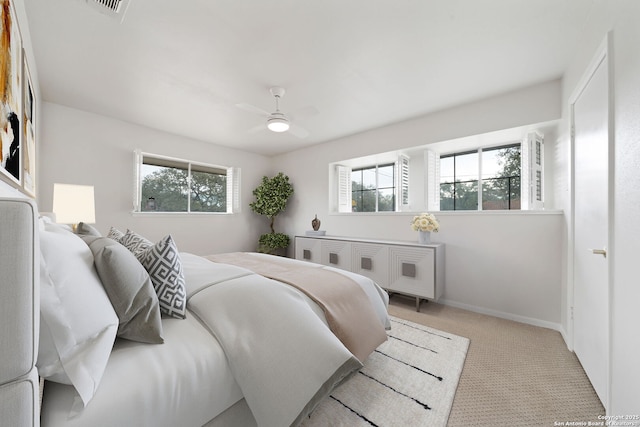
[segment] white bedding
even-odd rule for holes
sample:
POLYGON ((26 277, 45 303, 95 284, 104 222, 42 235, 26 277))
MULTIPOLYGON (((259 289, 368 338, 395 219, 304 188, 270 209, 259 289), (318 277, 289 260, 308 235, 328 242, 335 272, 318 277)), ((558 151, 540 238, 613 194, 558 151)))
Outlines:
MULTIPOLYGON (((228 265, 220 264, 213 265, 210 261, 199 256, 188 253, 181 253, 182 261, 185 272, 186 289, 188 299, 194 294, 212 284, 235 277, 251 273, 251 271, 228 265), (212 281, 211 277, 216 277, 216 281, 212 281)), ((390 330, 390 323, 387 311, 389 297, 387 293, 369 278, 347 271, 325 266, 320 264, 305 262, 305 266, 314 266, 342 274, 350 278, 361 287, 369 299, 375 311, 386 330, 390 330)), ((322 309, 305 295, 301 293, 313 311, 326 323, 322 309)), ((301 261, 282 257, 279 262, 299 263, 301 261)), ((271 255, 252 253, 253 256, 268 258, 271 255)))
MULTIPOLYGON (((317 403, 329 393, 334 386, 363 366, 343 345, 327 326, 322 309, 303 293, 292 287, 263 277, 243 268, 213 262, 188 254, 182 254, 186 277, 189 310, 196 314, 220 341, 229 359, 231 369, 259 426, 283 426, 296 424, 314 408, 317 403), (212 281, 211 277, 219 278, 224 275, 233 279, 212 281)), ((349 275, 362 287, 384 326, 389 324, 386 308, 389 298, 373 281, 357 275, 349 275)), ((285 259, 280 262, 301 263, 298 261, 285 259)))
POLYGON ((229 368, 225 355, 217 341, 199 322, 194 316, 188 313, 185 320, 166 318, 162 320, 165 337, 165 344, 145 344, 121 339, 116 342, 101 383, 93 399, 79 415, 69 419, 70 410, 76 394, 73 386, 46 382, 42 411, 42 426, 96 427, 135 426, 201 426, 241 399, 242 394, 229 368))
POLYGON ((333 387, 362 366, 310 308, 299 292, 284 284, 253 274, 211 286, 191 297, 189 301, 190 310, 204 321, 220 342, 228 356, 230 367, 259 426, 274 427, 297 425, 333 387))
MULTIPOLYGON (((99 388, 90 404, 77 416, 68 418, 76 393, 72 386, 50 383, 46 384, 42 412, 42 426, 53 426, 201 426, 244 398, 259 426, 285 426, 297 423, 341 381, 362 366, 328 328, 322 309, 303 293, 287 285, 260 276, 240 267, 216 263, 188 253, 181 253, 187 296, 187 318, 183 320, 166 318, 162 320, 165 343, 160 345, 137 343, 120 339, 116 343, 99 388)), ((354 279, 365 291, 383 325, 389 326, 387 313, 388 295, 373 282, 361 276, 335 270, 354 279)))

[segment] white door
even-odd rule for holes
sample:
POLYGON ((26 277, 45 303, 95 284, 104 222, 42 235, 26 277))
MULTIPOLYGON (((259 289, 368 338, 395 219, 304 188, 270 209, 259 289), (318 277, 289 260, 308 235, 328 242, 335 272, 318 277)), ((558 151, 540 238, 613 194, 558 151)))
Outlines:
POLYGON ((609 204, 608 198, 609 176, 608 70, 606 54, 597 66, 573 105, 574 147, 574 265, 573 327, 574 350, 605 408, 608 404, 609 360, 609 303, 608 260, 606 253, 608 238, 609 204))

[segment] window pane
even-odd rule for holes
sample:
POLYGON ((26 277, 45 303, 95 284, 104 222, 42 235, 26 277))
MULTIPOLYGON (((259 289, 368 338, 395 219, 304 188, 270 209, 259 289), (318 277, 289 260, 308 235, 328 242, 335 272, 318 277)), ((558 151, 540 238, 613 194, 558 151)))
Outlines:
POLYGON ((394 189, 392 188, 390 189, 382 189, 378 190, 378 211, 395 211, 395 200, 394 189))
POLYGON ((226 175, 204 172, 198 172, 192 171, 191 200, 191 204, 190 208, 192 212, 226 212, 227 207, 226 204, 227 188, 226 175))
POLYGON ((440 185, 440 210, 454 210, 454 183, 444 183, 440 185))
POLYGON ((352 170, 352 212, 395 211, 395 199, 396 195, 395 182, 395 163, 352 170), (378 198, 377 209, 376 208, 376 198, 378 198))
POLYGON ((376 187, 376 179, 375 166, 374 168, 364 169, 362 171, 362 184, 364 189, 375 189, 376 187))
POLYGON ((521 177, 515 177, 511 179, 511 194, 510 209, 515 210, 521 210, 521 177))
POLYGON ((496 178, 483 181, 483 210, 510 209, 520 209, 520 177, 513 177, 511 178, 496 178))
POLYGON ((362 187, 362 174, 361 170, 355 170, 351 172, 352 190, 361 189, 362 187))
POLYGON ((393 165, 378 166, 378 188, 389 188, 394 187, 394 173, 395 165, 391 164, 393 165))
POLYGON ((188 173, 186 169, 180 168, 143 164, 141 168, 142 190, 141 207, 141 211, 182 212, 187 212, 188 189, 187 180, 188 173))
POLYGON ((521 168, 520 149, 520 145, 510 146, 487 150, 483 150, 482 154, 483 184, 483 201, 482 205, 484 210, 509 209, 520 209, 520 174, 521 168))
POLYGON ((362 202, 360 212, 376 212, 375 205, 375 201, 376 193, 374 189, 370 190, 366 190, 362 192, 362 202))
POLYGON ((455 193, 454 202, 455 210, 478 210, 478 181, 477 181, 463 182, 458 182, 454 184, 454 189, 455 193))
POLYGON ((356 192, 352 192, 352 212, 358 212, 362 211, 362 204, 363 206, 362 199, 362 194, 361 190, 356 192))
POLYGON ((500 177, 519 177, 521 174, 521 168, 520 145, 512 146, 487 150, 482 150, 482 178, 484 179, 500 177))
POLYGON ((473 180, 477 180, 479 175, 478 164, 478 153, 476 152, 466 154, 458 155, 454 156, 455 168, 455 182, 463 182, 473 180))
POLYGON ((487 179, 483 181, 483 191, 482 206, 483 210, 492 210, 509 209, 509 178, 493 178, 491 179, 487 179))
POLYGON ((499 173, 501 169, 498 156, 499 150, 482 150, 482 178, 485 179, 495 178, 501 176, 499 173))
POLYGON ((449 157, 444 157, 440 159, 440 183, 447 183, 454 182, 454 155, 449 157))

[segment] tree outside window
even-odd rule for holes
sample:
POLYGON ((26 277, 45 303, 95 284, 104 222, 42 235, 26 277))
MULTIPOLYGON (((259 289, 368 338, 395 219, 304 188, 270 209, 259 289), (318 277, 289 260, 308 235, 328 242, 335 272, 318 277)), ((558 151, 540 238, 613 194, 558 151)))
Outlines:
POLYGON ((482 182, 482 210, 519 210, 521 205, 521 178, 521 158, 520 153, 521 149, 519 144, 511 146, 485 150, 482 151, 482 163, 483 167, 482 182))
POLYGON ((227 181, 226 170, 210 166, 193 164, 184 162, 150 157, 144 156, 141 167, 141 197, 140 210, 144 212, 227 212, 227 181))
POLYGON ((479 200, 482 200, 482 210, 509 209, 520 209, 520 178, 521 172, 520 143, 512 145, 442 156, 440 160, 440 210, 478 210, 479 200))
POLYGON ((372 212, 395 211, 396 189, 395 181, 396 183, 395 164, 390 164, 380 165, 352 170, 351 174, 352 188, 352 212, 372 212))

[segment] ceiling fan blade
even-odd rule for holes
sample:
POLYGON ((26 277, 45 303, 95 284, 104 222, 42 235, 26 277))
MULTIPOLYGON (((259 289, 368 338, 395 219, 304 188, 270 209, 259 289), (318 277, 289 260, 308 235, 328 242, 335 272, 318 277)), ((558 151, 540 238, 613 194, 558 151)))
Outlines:
POLYGON ((290 126, 289 131, 291 134, 299 138, 305 138, 309 136, 309 132, 305 129, 301 127, 298 125, 292 123, 290 126))
POLYGON ((260 132, 267 129, 266 124, 267 123, 263 123, 259 125, 257 125, 247 130, 248 133, 253 134, 260 132))
POLYGON ((263 116, 267 116, 267 118, 270 114, 270 113, 258 107, 249 104, 243 103, 238 103, 240 104, 235 104, 236 107, 245 111, 263 116))
POLYGON ((316 107, 312 106, 306 106, 295 110, 291 115, 292 117, 301 118, 306 118, 314 116, 320 113, 319 112, 319 111, 316 107))

